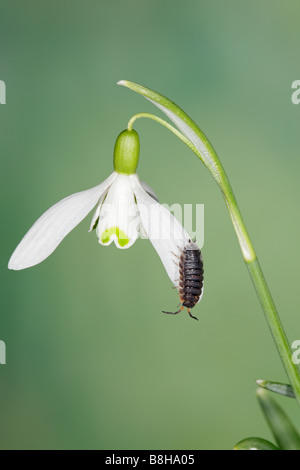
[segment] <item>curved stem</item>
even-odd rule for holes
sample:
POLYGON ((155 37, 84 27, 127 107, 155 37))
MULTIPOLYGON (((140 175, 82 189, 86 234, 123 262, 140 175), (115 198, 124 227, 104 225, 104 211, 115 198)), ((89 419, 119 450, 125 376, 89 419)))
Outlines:
MULTIPOLYGON (((296 398, 300 406, 300 375, 298 367, 292 362, 292 352, 269 289, 259 263, 253 246, 243 220, 229 180, 218 156, 213 147, 203 132, 191 118, 180 108, 173 102, 164 96, 154 91, 140 85, 128 81, 122 80, 118 84, 125 86, 144 96, 166 114, 173 123, 180 129, 181 133, 178 134, 165 123, 163 125, 177 135, 200 158, 215 180, 220 188, 224 198, 239 242, 243 257, 246 263, 275 343, 279 354, 295 394, 296 398)), ((162 124, 160 118, 154 119, 162 124)))
POLYGON ((148 113, 139 113, 135 115, 131 117, 131 118, 128 122, 127 128, 130 132, 131 131, 133 127, 133 123, 138 119, 143 118, 148 118, 153 120, 159 123, 165 127, 178 137, 181 140, 194 152, 199 156, 200 155, 197 149, 183 134, 170 124, 166 121, 162 119, 155 115, 148 113))

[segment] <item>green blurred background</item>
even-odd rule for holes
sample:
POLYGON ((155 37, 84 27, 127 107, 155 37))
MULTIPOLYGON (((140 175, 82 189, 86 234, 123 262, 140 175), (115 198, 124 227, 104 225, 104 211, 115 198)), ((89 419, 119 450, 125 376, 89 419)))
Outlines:
MULTIPOLYGON (((255 398, 255 378, 287 381, 242 257, 224 202, 214 181, 197 158, 174 136, 154 122, 140 120, 135 127, 141 138, 140 177, 154 188, 163 203, 205 203, 205 295, 194 311, 201 321, 192 321, 186 313, 173 318, 160 313, 164 309, 173 310, 179 302, 159 259, 148 240, 140 240, 129 250, 99 247, 95 234, 88 234, 89 216, 71 233, 50 258, 35 268, 19 272, 9 272, 6 265, 12 252, 31 224, 50 206, 67 195, 94 186, 111 174, 114 140, 132 114, 145 111, 160 114, 147 100, 115 84, 120 79, 129 79, 158 91, 176 102, 199 124, 213 143, 229 175, 248 228, 290 340, 300 339, 299 254, 299 137, 300 107, 291 103, 291 83, 299 77, 299 2, 274 0, 124 1, 0 1, 0 79, 7 83, 7 104, 0 107, 1 139, 1 306, 0 339, 7 343, 7 366, 0 366, 0 448, 123 449, 205 449, 232 448, 237 441, 252 434, 271 439, 255 398)), ((295 401, 277 398, 298 425, 299 413, 295 401)))

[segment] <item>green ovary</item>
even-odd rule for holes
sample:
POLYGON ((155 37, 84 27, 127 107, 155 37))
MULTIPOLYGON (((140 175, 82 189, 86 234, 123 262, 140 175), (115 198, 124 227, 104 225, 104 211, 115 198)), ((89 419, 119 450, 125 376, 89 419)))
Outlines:
POLYGON ((119 245, 123 247, 126 246, 129 242, 129 240, 126 234, 118 227, 111 227, 103 232, 101 235, 101 242, 104 244, 108 243, 112 235, 116 235, 118 239, 119 245))

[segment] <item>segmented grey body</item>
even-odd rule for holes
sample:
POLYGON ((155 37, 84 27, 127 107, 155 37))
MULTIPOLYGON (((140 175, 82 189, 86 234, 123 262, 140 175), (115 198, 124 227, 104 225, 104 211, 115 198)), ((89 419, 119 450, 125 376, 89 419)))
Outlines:
POLYGON ((196 243, 189 242, 183 250, 180 258, 179 267, 180 272, 179 289, 180 300, 183 306, 187 308, 193 308, 198 302, 201 296, 203 289, 204 274, 202 254, 196 243))
POLYGON ((190 313, 190 309, 194 307, 199 301, 203 293, 204 277, 203 261, 201 252, 197 244, 190 240, 181 252, 179 260, 179 285, 178 287, 181 305, 180 311, 172 312, 163 311, 163 313, 171 314, 175 315, 181 312, 186 307, 190 317, 199 320, 190 313))

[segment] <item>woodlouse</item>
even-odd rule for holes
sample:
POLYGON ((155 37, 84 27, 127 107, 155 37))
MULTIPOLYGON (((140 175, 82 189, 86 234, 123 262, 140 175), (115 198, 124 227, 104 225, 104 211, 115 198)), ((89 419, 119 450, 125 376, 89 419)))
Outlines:
POLYGON ((175 312, 169 312, 163 311, 163 313, 176 315, 186 308, 190 317, 199 320, 190 313, 190 309, 194 307, 198 303, 202 296, 203 292, 204 274, 202 254, 197 244, 190 240, 181 252, 180 258, 179 256, 175 255, 179 260, 179 285, 178 289, 180 298, 181 309, 175 312))

